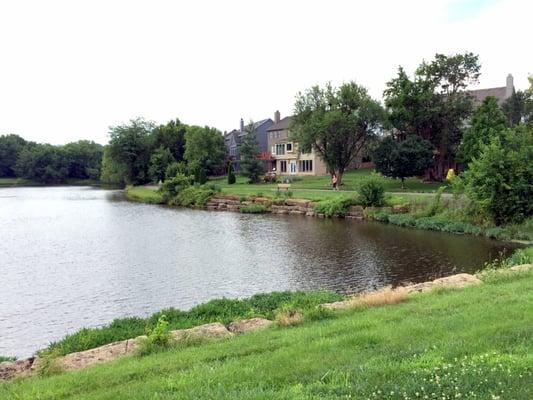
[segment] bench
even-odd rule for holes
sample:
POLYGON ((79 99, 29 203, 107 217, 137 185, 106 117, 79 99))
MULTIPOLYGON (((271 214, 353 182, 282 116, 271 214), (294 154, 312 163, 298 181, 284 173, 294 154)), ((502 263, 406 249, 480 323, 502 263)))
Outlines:
POLYGON ((281 183, 277 184, 278 191, 280 189, 283 189, 288 190, 291 186, 291 184, 287 183, 281 183))

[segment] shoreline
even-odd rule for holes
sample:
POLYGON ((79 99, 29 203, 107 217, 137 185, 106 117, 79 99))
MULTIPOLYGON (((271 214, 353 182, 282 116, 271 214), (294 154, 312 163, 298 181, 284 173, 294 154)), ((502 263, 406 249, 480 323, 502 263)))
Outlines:
POLYGON ((138 186, 138 187, 129 186, 124 189, 125 198, 130 201, 148 204, 155 204, 211 211, 226 211, 256 214, 296 215, 317 218, 335 218, 349 220, 364 220, 384 223, 407 228, 461 235, 469 235, 481 237, 528 246, 533 245, 533 241, 519 236, 527 234, 520 232, 516 238, 516 233, 508 231, 508 227, 493 227, 487 228, 460 221, 442 221, 437 218, 427 217, 414 217, 415 207, 410 203, 394 204, 377 207, 354 205, 348 206, 344 215, 327 215, 314 210, 319 201, 284 196, 276 197, 242 196, 218 192, 211 196, 204 205, 196 205, 180 206, 166 204, 155 187, 138 186))

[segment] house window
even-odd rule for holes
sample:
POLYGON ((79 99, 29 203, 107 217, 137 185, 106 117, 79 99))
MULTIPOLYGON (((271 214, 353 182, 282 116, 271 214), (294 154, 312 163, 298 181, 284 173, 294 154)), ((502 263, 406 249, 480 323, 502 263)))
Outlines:
POLYGON ((293 149, 292 143, 287 143, 286 146, 286 151, 288 152, 292 152, 292 147, 293 149))
POLYGON ((280 169, 281 173, 286 173, 287 171, 287 162, 285 161, 280 161, 280 169))
POLYGON ((291 162, 290 165, 290 172, 292 173, 296 173, 297 171, 297 166, 296 162, 291 162))
POLYGON ((285 144, 277 144, 276 147, 276 155, 284 155, 285 153, 285 144))
POLYGON ((300 172, 312 172, 313 170, 313 161, 311 160, 300 160, 299 165, 300 163, 299 168, 300 172))

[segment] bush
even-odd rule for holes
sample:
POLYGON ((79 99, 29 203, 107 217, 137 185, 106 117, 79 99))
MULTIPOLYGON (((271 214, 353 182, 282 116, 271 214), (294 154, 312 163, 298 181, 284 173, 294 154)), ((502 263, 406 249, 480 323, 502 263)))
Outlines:
POLYGON ((247 205, 243 205, 240 209, 241 213, 258 214, 262 213, 266 213, 268 211, 266 206, 262 204, 251 204, 247 205))
POLYGON ((472 202, 489 214, 497 225, 508 223, 519 223, 533 215, 533 163, 533 128, 523 125, 508 131, 501 140, 498 136, 488 145, 483 147, 481 155, 469 164, 469 169, 463 173, 462 177, 465 183, 465 192, 472 202))
POLYGON ((184 162, 172 162, 172 163, 168 165, 165 171, 165 179, 173 178, 179 174, 188 175, 188 171, 187 166, 184 162))
POLYGON ((234 171, 233 165, 231 161, 229 161, 228 166, 228 173, 227 180, 228 184, 235 184, 236 182, 236 177, 234 171))
POLYGON ((366 206, 372 206, 376 207, 384 205, 385 200, 385 189, 383 183, 379 178, 375 176, 370 177, 365 179, 360 182, 357 188, 358 194, 358 201, 361 205, 366 206))
POLYGON ((314 209, 315 213, 323 214, 328 217, 332 217, 335 216, 340 217, 344 217, 348 211, 348 209, 354 202, 353 198, 337 197, 331 199, 323 200, 315 204, 314 209))
POLYGON ((159 317, 157 322, 155 326, 151 329, 149 329, 146 339, 143 340, 138 350, 138 355, 146 355, 162 350, 166 349, 170 347, 171 343, 172 336, 170 331, 169 324, 165 315, 164 314, 159 317))
POLYGON ((201 207, 205 206, 210 199, 215 195, 217 191, 207 187, 208 185, 202 186, 191 186, 182 190, 174 198, 169 201, 169 204, 174 205, 187 207, 188 206, 192 206, 201 207))
POLYGON ((165 180, 161 186, 160 191, 165 201, 168 202, 175 198, 182 190, 188 187, 192 184, 194 178, 190 176, 187 176, 181 173, 177 173, 175 177, 165 180))

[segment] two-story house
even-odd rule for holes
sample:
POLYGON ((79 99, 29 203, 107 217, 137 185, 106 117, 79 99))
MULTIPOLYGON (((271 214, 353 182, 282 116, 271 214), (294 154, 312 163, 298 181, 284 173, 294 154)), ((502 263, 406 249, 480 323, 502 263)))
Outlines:
POLYGON ((279 175, 327 175, 327 167, 320 157, 312 149, 311 153, 299 153, 298 148, 298 144, 292 141, 289 136, 289 129, 291 120, 290 116, 281 119, 279 111, 276 111, 274 117, 274 124, 267 129, 268 137, 268 146, 273 158, 270 162, 269 170, 274 171, 279 175))

